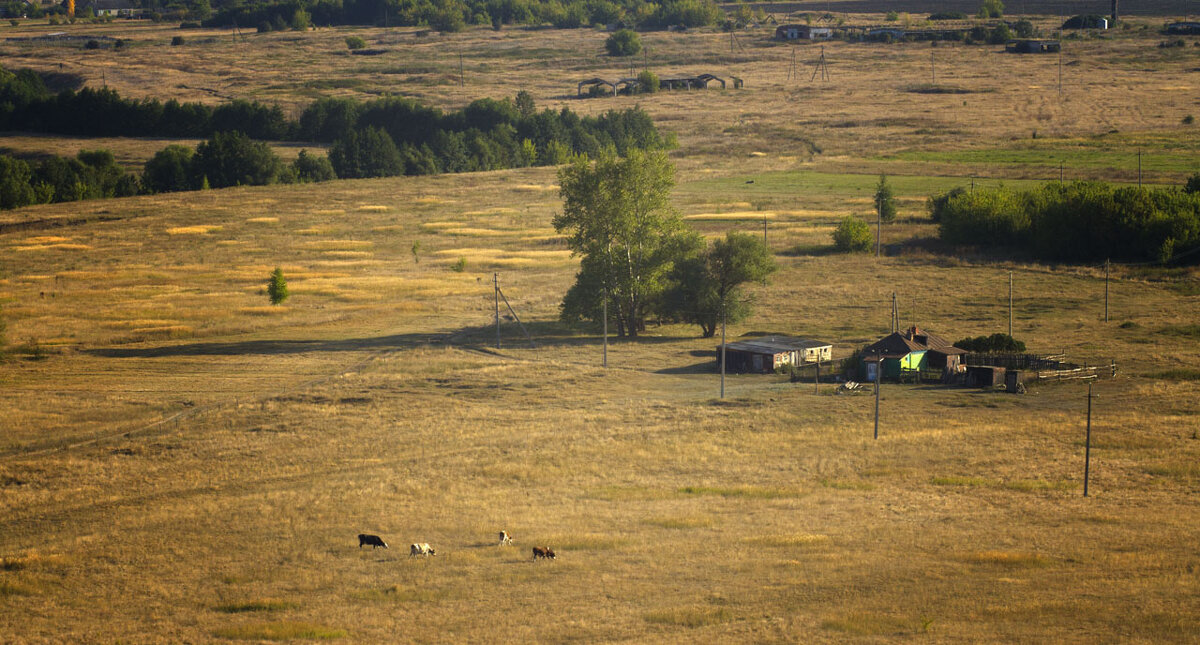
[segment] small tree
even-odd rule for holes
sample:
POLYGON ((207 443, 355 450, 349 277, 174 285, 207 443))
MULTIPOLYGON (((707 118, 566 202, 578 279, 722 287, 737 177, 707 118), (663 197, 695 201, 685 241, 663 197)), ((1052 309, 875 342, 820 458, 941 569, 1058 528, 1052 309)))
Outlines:
POLYGON ((365 40, 358 36, 349 36, 344 39, 349 50, 357 50, 365 48, 366 44, 365 40))
MULTIPOLYGON (((725 238, 716 240, 708 249, 696 254, 676 259, 670 278, 672 285, 664 296, 664 314, 699 325, 705 338, 714 336, 724 314, 728 322, 739 322, 746 319, 751 312, 748 300, 742 296, 741 285, 749 282, 764 283, 777 268, 774 258, 758 236, 731 231, 725 238)), ((697 236, 694 242, 686 238, 681 239, 680 250, 686 253, 697 243, 702 244, 697 236)))
POLYGON ((978 17, 982 19, 997 18, 1001 18, 1005 7, 1001 0, 983 0, 978 13, 978 17))
POLYGON ((644 70, 637 76, 639 83, 638 88, 639 92, 646 93, 653 93, 658 91, 660 87, 660 81, 657 75, 653 72, 649 70, 644 70))
POLYGON ((267 291, 271 304, 276 305, 280 304, 288 298, 289 294, 287 284, 281 268, 276 267, 270 277, 267 291))
POLYGON ((881 174, 874 197, 876 212, 879 218, 883 222, 893 222, 896 218, 896 207, 893 193, 886 176, 881 174))
POLYGON ((842 252, 860 252, 870 249, 871 241, 870 227, 867 223, 852 216, 847 216, 839 225, 832 235, 834 243, 836 249, 842 252))
POLYGON ((415 264, 419 263, 419 255, 421 248, 421 244, 419 240, 414 241, 411 247, 411 251, 413 258, 415 264))
POLYGON ((320 182, 332 180, 338 178, 328 158, 323 156, 309 155, 306 150, 301 150, 296 160, 292 163, 291 168, 298 183, 320 182))
POLYGON ((606 50, 610 56, 619 57, 633 56, 639 53, 642 48, 639 37, 636 32, 629 29, 619 29, 605 40, 605 46, 606 50))
POLYGON ((533 117, 536 113, 536 107, 535 102, 531 94, 525 90, 520 90, 516 95, 514 104, 520 118, 525 119, 533 117))

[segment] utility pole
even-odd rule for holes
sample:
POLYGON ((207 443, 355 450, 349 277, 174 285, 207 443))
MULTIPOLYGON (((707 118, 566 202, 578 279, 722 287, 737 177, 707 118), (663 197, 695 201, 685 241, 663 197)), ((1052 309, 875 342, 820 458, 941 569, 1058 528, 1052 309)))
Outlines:
POLYGON ((1011 339, 1013 335, 1013 323, 1012 325, 1013 317, 1013 274, 1010 270, 1009 277, 1009 305, 1008 328, 1008 334, 1011 339))
POLYGON ((465 85, 464 67, 463 60, 463 55, 460 50, 459 54, 460 80, 460 87, 466 86, 465 85))
POLYGON ((1109 313, 1109 284, 1110 260, 1106 259, 1105 266, 1105 320, 1106 324, 1110 320, 1109 313))
POLYGON ((1138 149, 1138 183, 1139 189, 1142 185, 1142 150, 1138 149))
POLYGON ((608 308, 608 291, 605 283, 603 301, 603 367, 607 369, 608 363, 607 357, 608 351, 608 318, 607 314, 608 308))
POLYGON ((498 273, 494 273, 494 312, 496 331, 496 349, 501 349, 501 340, 500 323, 498 303, 499 302, 498 273))
POLYGON ((876 255, 877 259, 881 257, 881 227, 882 221, 881 217, 882 209, 878 204, 876 205, 877 211, 877 236, 876 255))
POLYGON ((879 359, 879 354, 876 352, 876 359, 875 363, 876 367, 875 374, 875 411, 874 434, 874 439, 878 440, 879 430, 880 391, 880 382, 882 365, 879 359))
POLYGON ((819 394, 820 363, 819 348, 818 351, 818 355, 816 363, 816 367, 814 381, 814 394, 819 394))
POLYGON ((768 241, 768 221, 767 216, 764 212, 763 219, 763 241, 764 247, 767 247, 768 241))
POLYGON ((724 399, 725 391, 726 353, 726 321, 725 306, 722 302, 722 321, 721 344, 720 367, 721 380, 720 381, 720 398, 724 399))
POLYGON ((1091 431, 1092 391, 1093 383, 1089 382, 1088 392, 1087 415, 1087 420, 1085 444, 1085 464, 1083 496, 1088 497, 1090 468, 1090 439, 1091 431))
POLYGON ((898 304, 896 292, 893 292, 892 297, 891 327, 891 332, 894 333, 899 331, 899 317, 898 304))

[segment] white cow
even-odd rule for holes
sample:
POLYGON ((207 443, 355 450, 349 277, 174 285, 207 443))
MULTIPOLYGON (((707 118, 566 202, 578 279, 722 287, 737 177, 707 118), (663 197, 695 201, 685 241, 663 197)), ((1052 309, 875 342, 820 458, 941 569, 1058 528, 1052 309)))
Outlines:
POLYGON ((410 545, 410 557, 419 555, 424 556, 431 556, 436 555, 435 550, 429 543, 421 543, 417 544, 415 543, 410 545))
POLYGON ((514 544, 509 534, 505 531, 499 531, 499 546, 506 546, 514 544))

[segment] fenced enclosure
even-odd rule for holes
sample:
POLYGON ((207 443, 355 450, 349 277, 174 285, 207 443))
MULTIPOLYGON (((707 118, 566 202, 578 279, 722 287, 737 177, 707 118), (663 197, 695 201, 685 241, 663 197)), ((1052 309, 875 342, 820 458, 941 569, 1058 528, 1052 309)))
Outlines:
POLYGON ((1068 361, 1066 354, 1042 355, 1023 353, 969 353, 964 356, 964 363, 968 366, 992 366, 1022 371, 1022 381, 1053 381, 1116 377, 1117 368, 1115 360, 1104 361, 1084 360, 1077 362, 1068 361))

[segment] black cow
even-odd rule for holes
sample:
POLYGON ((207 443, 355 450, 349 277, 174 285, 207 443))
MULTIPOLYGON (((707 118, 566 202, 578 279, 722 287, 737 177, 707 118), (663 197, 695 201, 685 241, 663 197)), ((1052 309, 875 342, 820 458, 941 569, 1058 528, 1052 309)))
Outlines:
POLYGON ((388 545, 379 536, 367 534, 359 534, 358 537, 360 548, 365 545, 370 545, 374 548, 379 547, 388 548, 388 545))

